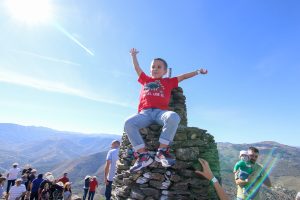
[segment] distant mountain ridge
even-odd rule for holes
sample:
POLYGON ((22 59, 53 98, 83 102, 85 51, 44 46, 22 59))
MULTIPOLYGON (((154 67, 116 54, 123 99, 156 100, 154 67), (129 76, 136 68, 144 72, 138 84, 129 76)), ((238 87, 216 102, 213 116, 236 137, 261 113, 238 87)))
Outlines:
POLYGON ((1 143, 0 148, 0 166, 5 169, 11 166, 12 163, 17 161, 22 165, 29 163, 37 167, 41 167, 46 170, 49 170, 53 168, 58 164, 62 162, 76 159, 82 156, 86 156, 100 152, 106 151, 110 148, 110 144, 112 140, 121 138, 121 135, 103 134, 83 134, 76 132, 59 131, 44 127, 26 126, 17 125, 17 124, 0 123, 0 139, 1 143))
POLYGON ((78 132, 64 131, 60 131, 45 127, 39 126, 24 126, 16 124, 6 123, 0 123, 0 138, 3 139, 8 139, 8 143, 12 142, 17 143, 27 142, 34 141, 38 141, 44 139, 57 139, 74 137, 78 137, 82 138, 83 135, 89 137, 97 136, 108 137, 115 136, 117 135, 103 133, 91 134, 85 134, 78 132))

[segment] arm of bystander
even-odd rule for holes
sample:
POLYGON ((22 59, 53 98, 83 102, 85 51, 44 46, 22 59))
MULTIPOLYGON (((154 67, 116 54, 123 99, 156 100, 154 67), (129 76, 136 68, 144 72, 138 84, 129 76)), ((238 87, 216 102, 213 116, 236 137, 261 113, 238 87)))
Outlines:
POLYGON ((202 166, 203 170, 204 171, 195 171, 196 174, 204 177, 212 182, 215 189, 217 193, 220 200, 229 200, 229 199, 228 195, 227 195, 222 187, 219 183, 217 179, 214 176, 211 170, 207 161, 203 159, 199 158, 199 161, 202 166))

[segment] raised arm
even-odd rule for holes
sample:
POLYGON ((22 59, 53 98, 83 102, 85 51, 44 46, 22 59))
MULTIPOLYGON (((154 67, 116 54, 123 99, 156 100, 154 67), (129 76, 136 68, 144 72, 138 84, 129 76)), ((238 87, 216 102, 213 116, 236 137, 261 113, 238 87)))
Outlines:
POLYGON ((132 58, 132 62, 134 66, 134 68, 138 76, 141 76, 139 75, 143 72, 139 65, 137 58, 137 54, 140 52, 136 50, 138 49, 132 48, 130 51, 131 56, 132 58))
POLYGON ((222 187, 214 176, 211 170, 207 161, 203 159, 199 158, 199 161, 202 166, 203 170, 204 171, 195 171, 195 173, 204 177, 212 182, 220 200, 229 200, 229 199, 228 195, 227 195, 222 187))
POLYGON ((205 69, 201 69, 203 68, 199 69, 195 71, 187 73, 177 76, 178 82, 180 82, 184 80, 195 76, 200 74, 204 74, 203 75, 208 73, 209 72, 205 69))

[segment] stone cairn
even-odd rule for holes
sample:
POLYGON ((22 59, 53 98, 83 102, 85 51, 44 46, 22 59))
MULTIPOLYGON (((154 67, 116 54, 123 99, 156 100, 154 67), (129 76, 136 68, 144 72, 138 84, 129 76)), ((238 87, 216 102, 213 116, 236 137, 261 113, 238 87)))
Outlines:
MULTIPOLYGON (((133 165, 135 160, 132 147, 125 132, 122 137, 122 144, 120 148, 119 159, 117 166, 117 171, 113 183, 112 199, 117 200, 129 199, 148 200, 160 199, 161 200, 170 199, 179 200, 177 199, 213 200, 218 198, 214 189, 210 184, 208 180, 198 176, 193 172, 196 170, 202 170, 198 160, 199 157, 203 158, 208 161, 212 170, 214 175, 220 180, 220 175, 219 160, 217 146, 213 137, 204 130, 194 127, 187 127, 187 118, 185 100, 182 89, 179 87, 172 91, 172 96, 170 102, 170 109, 178 113, 181 117, 181 121, 170 149, 171 153, 176 157, 176 164, 169 168, 162 167, 161 164, 155 161, 150 165, 139 172, 133 174, 129 172, 129 168, 133 165)), ((150 153, 154 156, 159 145, 158 141, 162 127, 161 125, 153 124, 148 127, 141 129, 140 132, 145 141, 146 147, 150 153)))

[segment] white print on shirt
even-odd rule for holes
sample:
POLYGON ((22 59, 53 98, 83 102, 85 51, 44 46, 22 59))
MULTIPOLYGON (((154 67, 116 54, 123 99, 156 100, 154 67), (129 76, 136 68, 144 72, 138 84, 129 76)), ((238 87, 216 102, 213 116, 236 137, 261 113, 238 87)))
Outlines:
POLYGON ((144 92, 143 96, 158 96, 164 98, 165 96, 164 91, 164 87, 160 82, 160 80, 155 80, 157 81, 147 83, 144 87, 144 92))

